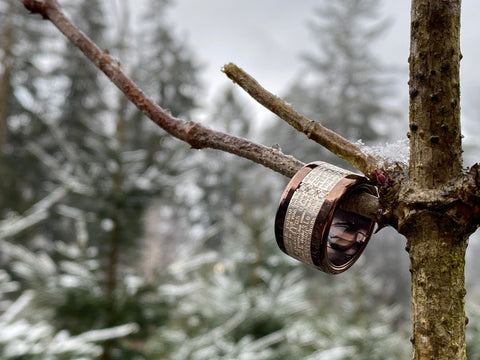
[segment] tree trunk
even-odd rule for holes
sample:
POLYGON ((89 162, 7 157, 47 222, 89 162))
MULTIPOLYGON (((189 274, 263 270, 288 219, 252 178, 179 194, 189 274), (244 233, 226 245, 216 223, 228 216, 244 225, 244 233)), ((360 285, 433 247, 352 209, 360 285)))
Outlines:
POLYGON ((410 231, 406 232, 411 262, 412 288, 412 316, 413 334, 412 339, 414 359, 456 360, 466 358, 465 335, 465 329, 466 319, 464 309, 465 286, 464 277, 465 253, 467 245, 467 239, 461 237, 456 233, 454 224, 447 218, 431 212, 423 212, 408 225, 410 231))
POLYGON ((464 298, 465 292, 464 268, 468 234, 459 226, 452 212, 445 209, 445 195, 461 171, 462 163, 459 99, 459 62, 461 57, 459 39, 461 0, 413 0, 411 15, 411 47, 409 60, 410 68, 410 166, 404 201, 408 210, 400 221, 399 230, 406 235, 411 262, 412 290, 413 359, 453 360, 466 359, 464 298))
MULTIPOLYGON (((116 295, 118 284, 119 259, 123 227, 121 214, 123 210, 124 205, 122 184, 124 179, 124 170, 122 167, 122 152, 125 140, 126 122, 128 100, 123 96, 121 96, 117 116, 116 140, 118 144, 117 153, 117 169, 113 175, 112 200, 113 198, 113 210, 112 214, 113 228, 110 235, 107 274, 106 282, 107 286, 106 317, 106 327, 116 326, 115 319, 117 315, 117 306, 116 295)), ((102 356, 102 360, 112 360, 112 348, 115 340, 108 340, 104 342, 104 351, 102 356)))

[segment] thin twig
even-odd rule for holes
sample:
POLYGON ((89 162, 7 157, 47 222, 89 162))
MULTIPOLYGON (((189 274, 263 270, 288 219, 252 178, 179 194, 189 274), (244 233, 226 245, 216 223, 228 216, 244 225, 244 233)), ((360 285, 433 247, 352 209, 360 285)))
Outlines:
POLYGON ((372 180, 376 179, 374 171, 378 164, 378 159, 368 154, 363 153, 360 148, 334 132, 324 127, 316 121, 309 119, 295 111, 292 107, 288 105, 282 100, 262 87, 255 79, 234 64, 230 63, 224 66, 223 70, 226 75, 246 91, 251 97, 299 131, 305 134, 310 138, 349 163, 354 167, 359 170, 372 180))
POLYGON ((77 47, 84 53, 86 57, 98 67, 139 109, 155 123, 171 135, 186 142, 196 149, 212 148, 228 152, 248 159, 265 166, 288 177, 291 177, 305 164, 291 156, 287 156, 277 149, 268 147, 237 137, 209 129, 197 123, 176 118, 156 104, 148 97, 142 91, 132 80, 123 73, 119 63, 112 58, 107 51, 103 51, 82 32, 65 16, 56 0, 20 0, 29 11, 40 14, 45 19, 49 20, 77 47))
POLYGON ((0 221, 0 239, 4 239, 14 236, 44 220, 49 216, 49 209, 66 195, 68 191, 65 186, 61 186, 33 205, 26 211, 22 215, 16 216, 10 219, 0 221))

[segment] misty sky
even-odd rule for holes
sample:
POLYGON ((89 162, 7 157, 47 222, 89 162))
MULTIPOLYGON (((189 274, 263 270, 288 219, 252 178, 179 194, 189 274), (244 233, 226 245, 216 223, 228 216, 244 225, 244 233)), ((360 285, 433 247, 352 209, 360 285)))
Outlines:
MULTIPOLYGON (((242 67, 260 80, 267 88, 278 91, 286 87, 298 70, 301 63, 298 55, 309 50, 313 41, 311 34, 307 28, 307 22, 313 19, 313 11, 319 2, 315 0, 289 1, 268 0, 239 2, 220 0, 207 0, 200 2, 193 0, 176 0, 174 11, 170 14, 181 34, 186 34, 190 44, 194 47, 201 60, 207 63, 209 76, 212 81, 222 80, 223 75, 218 71, 224 63, 231 61, 242 67)), ((405 1, 390 1, 395 5, 388 9, 384 6, 383 11, 391 22, 390 30, 375 47, 378 51, 379 55, 390 63, 400 64, 406 67, 406 62, 408 55, 408 20, 409 4, 405 1), (406 17, 397 17, 396 13, 407 13, 406 17)))
MULTIPOLYGON (((234 62, 259 80, 262 85, 273 92, 280 94, 286 90, 298 72, 302 63, 299 58, 301 53, 309 50, 313 39, 305 24, 313 18, 313 10, 319 4, 318 0, 285 1, 271 0, 246 0, 241 2, 224 0, 176 0, 169 17, 176 30, 191 45, 204 67, 204 78, 209 96, 215 93, 215 89, 229 82, 220 70, 221 66, 228 62, 234 62)), ((476 116, 478 102, 475 98, 480 97, 480 75, 477 64, 480 59, 478 16, 480 12, 480 3, 473 0, 464 0, 462 6, 462 52, 464 56, 462 63, 462 104, 464 121, 463 128, 467 142, 473 141, 472 134, 480 134, 480 129, 476 116)), ((385 0, 381 9, 384 16, 390 21, 390 26, 386 33, 372 48, 384 64, 394 66, 400 71, 398 99, 392 99, 407 115, 408 107, 408 66, 410 1, 406 0, 399 1, 385 0)))

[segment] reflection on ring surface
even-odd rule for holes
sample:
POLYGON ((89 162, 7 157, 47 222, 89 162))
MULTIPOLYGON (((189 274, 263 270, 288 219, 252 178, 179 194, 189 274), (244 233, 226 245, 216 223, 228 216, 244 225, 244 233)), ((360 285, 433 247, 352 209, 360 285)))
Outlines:
POLYGON ((367 238, 372 221, 357 214, 338 209, 337 208, 330 227, 327 246, 327 256, 330 262, 336 266, 342 266, 352 259, 363 247, 367 238))

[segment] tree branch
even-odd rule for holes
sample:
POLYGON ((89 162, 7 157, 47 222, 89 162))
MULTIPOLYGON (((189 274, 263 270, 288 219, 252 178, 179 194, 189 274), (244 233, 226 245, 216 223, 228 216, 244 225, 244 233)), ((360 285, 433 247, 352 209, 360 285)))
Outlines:
MULTIPOLYGON (((197 123, 176 118, 156 104, 148 97, 142 91, 134 82, 123 73, 118 62, 113 59, 107 51, 103 51, 82 32, 65 16, 56 0, 20 0, 30 12, 40 14, 44 19, 48 19, 106 75, 127 97, 138 108, 157 125, 173 136, 189 144, 195 149, 212 148, 228 152, 248 159, 265 166, 288 177, 293 177, 305 164, 291 156, 283 154, 280 150, 268 147, 237 137, 209 129, 197 123)), ((247 90, 255 99, 279 116, 290 120, 290 124, 298 123, 302 126, 307 125, 311 131, 306 134, 313 139, 324 139, 329 137, 333 140, 320 142, 319 143, 348 161, 355 167, 368 176, 373 178, 376 159, 368 155, 363 154, 360 149, 338 135, 316 123, 301 116, 279 99, 265 90, 252 78, 246 74, 233 64, 225 65, 224 71, 247 90)), ((353 211, 370 218, 377 218, 379 206, 377 198, 367 194, 359 194, 347 204, 344 205, 344 209, 353 211)))
POLYGON ((223 70, 226 75, 241 87, 252 97, 258 102, 284 120, 293 127, 304 134, 309 138, 313 140, 349 163, 364 174, 371 180, 375 180, 375 174, 374 170, 378 167, 379 160, 372 156, 363 152, 360 148, 334 132, 324 127, 316 121, 309 119, 295 111, 292 107, 288 105, 282 100, 262 87, 255 79, 234 64, 230 63, 224 66, 223 70))
POLYGON ((127 96, 129 100, 157 125, 173 136, 189 144, 195 149, 211 148, 225 151, 250 160, 265 166, 288 177, 291 177, 305 164, 291 156, 285 155, 281 151, 237 137, 209 129, 197 123, 176 118, 156 104, 148 97, 142 91, 134 82, 123 73, 118 62, 113 59, 107 51, 103 51, 82 32, 65 16, 56 0, 20 0, 29 11, 40 14, 45 19, 49 20, 77 47, 83 52, 88 59, 92 62, 127 96))
POLYGON ((50 208, 67 194, 67 189, 63 185, 52 192, 44 198, 33 205, 26 211, 22 215, 18 215, 8 219, 0 221, 0 239, 5 239, 8 237, 12 237, 44 220, 48 217, 50 208))

